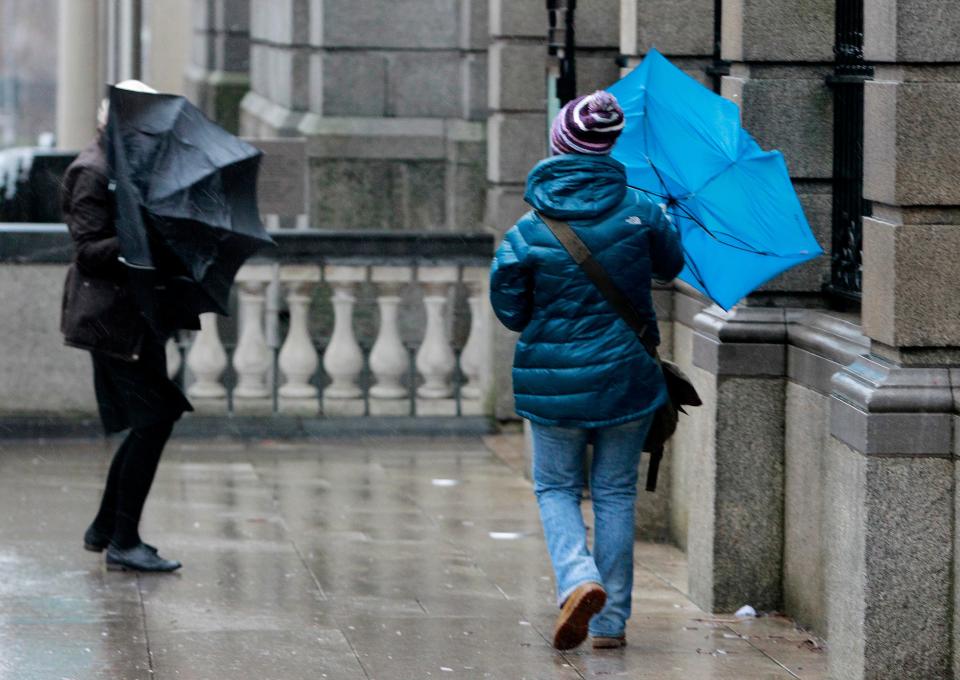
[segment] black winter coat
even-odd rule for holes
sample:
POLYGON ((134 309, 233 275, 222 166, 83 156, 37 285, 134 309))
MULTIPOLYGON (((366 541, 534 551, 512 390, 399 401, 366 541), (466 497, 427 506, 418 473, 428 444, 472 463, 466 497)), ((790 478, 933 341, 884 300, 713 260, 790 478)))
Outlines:
POLYGON ((63 180, 62 211, 76 248, 76 256, 66 278, 62 311, 61 328, 67 345, 98 352, 127 361, 137 361, 147 327, 128 290, 125 267, 119 260, 120 250, 115 224, 114 200, 111 194, 102 136, 98 136, 67 169, 63 180))

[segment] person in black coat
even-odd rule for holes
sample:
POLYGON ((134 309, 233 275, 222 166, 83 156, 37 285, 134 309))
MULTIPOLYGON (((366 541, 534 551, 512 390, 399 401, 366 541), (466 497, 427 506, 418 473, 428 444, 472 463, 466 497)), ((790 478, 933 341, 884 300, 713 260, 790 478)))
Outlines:
MULTIPOLYGON (((84 535, 84 548, 98 553, 106 549, 106 568, 142 571, 174 571, 181 566, 180 562, 160 558, 156 549, 142 541, 138 530, 141 514, 163 450, 177 420, 192 407, 178 387, 168 378, 164 342, 144 321, 128 288, 126 267, 122 262, 115 222, 115 206, 108 176, 103 129, 107 119, 102 107, 97 136, 68 168, 63 179, 62 211, 77 251, 65 283, 61 328, 67 345, 88 350, 92 357, 96 397, 103 426, 108 434, 130 430, 113 458, 98 513, 84 535)), ((140 83, 124 84, 130 89, 146 88, 140 83)))

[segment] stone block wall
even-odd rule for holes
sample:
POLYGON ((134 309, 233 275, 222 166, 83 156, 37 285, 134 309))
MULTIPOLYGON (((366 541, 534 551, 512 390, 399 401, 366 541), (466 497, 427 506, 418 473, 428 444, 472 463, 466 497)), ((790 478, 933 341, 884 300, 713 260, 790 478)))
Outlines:
MULTIPOLYGON (((832 71, 834 32, 834 0, 803 0, 787 4, 754 0, 723 0, 721 52, 723 59, 731 61, 730 74, 722 79, 722 94, 740 105, 744 124, 763 149, 778 149, 783 152, 791 177, 814 233, 825 250, 829 250, 831 237, 831 185, 833 170, 833 95, 825 80, 832 71)), ((829 258, 821 258, 791 271, 768 284, 764 289, 782 297, 797 293, 819 293, 829 276, 829 258)))
POLYGON ((399 229, 425 231, 475 231, 481 228, 485 201, 485 136, 488 23, 487 0, 330 0, 319 2, 307 0, 251 1, 251 91, 243 101, 242 131, 253 136, 303 136, 308 138, 311 196, 310 227, 336 229, 399 229))
POLYGON ((193 40, 191 56, 185 76, 185 88, 187 96, 208 115, 229 130, 237 132, 239 128, 240 102, 250 86, 251 57, 250 34, 250 0, 193 0, 193 40))
POLYGON ((712 63, 714 47, 714 0, 621 0, 620 51, 627 60, 628 67, 634 67, 651 48, 655 48, 669 58, 689 75, 707 86, 711 86, 711 79, 707 72, 712 63))
POLYGON ((788 332, 785 446, 783 583, 784 606, 799 623, 822 635, 827 635, 831 599, 842 596, 827 587, 827 564, 838 548, 833 544, 836 507, 832 506, 827 484, 835 461, 831 431, 831 405, 832 377, 868 349, 868 341, 862 334, 855 315, 818 312, 794 312, 788 332))

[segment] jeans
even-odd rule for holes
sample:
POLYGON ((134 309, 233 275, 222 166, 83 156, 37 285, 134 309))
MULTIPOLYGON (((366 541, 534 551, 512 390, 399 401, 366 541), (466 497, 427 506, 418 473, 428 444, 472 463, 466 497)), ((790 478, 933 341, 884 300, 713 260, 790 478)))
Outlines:
POLYGON ((653 415, 622 425, 592 430, 546 426, 531 422, 533 438, 533 481, 546 541, 556 579, 558 606, 562 605, 575 589, 588 582, 600 583, 607 591, 607 601, 603 610, 591 620, 589 633, 594 636, 622 636, 631 612, 635 509, 640 455, 653 415), (586 529, 580 507, 586 481, 585 451, 591 441, 594 446, 590 485, 595 521, 593 552, 588 549, 586 529))

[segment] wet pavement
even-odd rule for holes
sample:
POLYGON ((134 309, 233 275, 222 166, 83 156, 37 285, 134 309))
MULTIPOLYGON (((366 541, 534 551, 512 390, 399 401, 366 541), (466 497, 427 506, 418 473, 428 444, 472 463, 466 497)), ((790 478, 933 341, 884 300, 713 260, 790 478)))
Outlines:
POLYGON ((665 680, 825 678, 826 659, 816 642, 779 616, 745 620, 708 616, 685 598, 685 562, 678 549, 638 543, 634 613, 625 650, 556 652, 547 644, 556 612, 550 572, 531 489, 522 476, 493 457, 480 439, 422 440, 404 438, 320 443, 173 442, 167 451, 146 510, 142 534, 166 555, 184 561, 184 569, 174 575, 139 575, 104 571, 102 557, 80 549, 81 535, 95 510, 111 450, 103 443, 0 444, 0 680, 125 679, 239 680, 488 678, 506 680, 614 677, 665 680))

